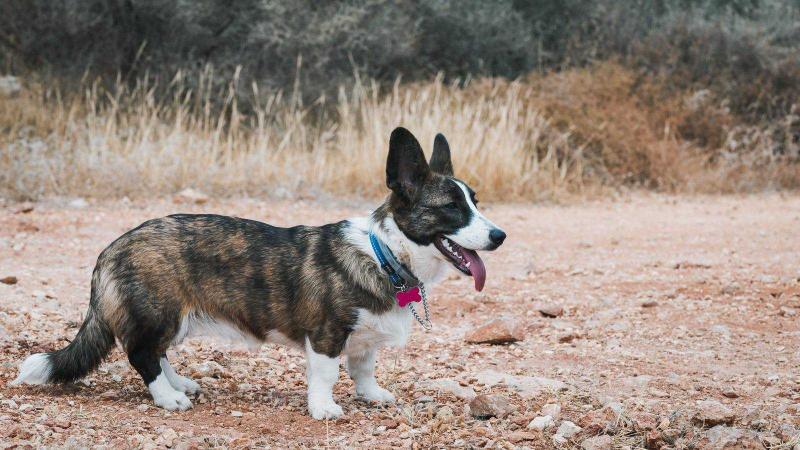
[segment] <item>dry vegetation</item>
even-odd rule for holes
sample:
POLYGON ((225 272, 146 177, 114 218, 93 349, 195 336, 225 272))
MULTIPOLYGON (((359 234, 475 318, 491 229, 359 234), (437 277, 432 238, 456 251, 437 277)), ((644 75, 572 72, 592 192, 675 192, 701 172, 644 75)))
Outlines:
POLYGON ((251 85, 252 110, 244 115, 237 104, 243 87, 236 78, 221 90, 209 71, 196 90, 185 87, 180 73, 168 85, 140 82, 129 88, 121 81, 112 89, 102 89, 100 83, 87 84, 82 92, 66 94, 31 81, 21 92, 0 102, 0 195, 22 200, 44 196, 135 197, 171 193, 190 186, 218 195, 302 195, 319 192, 373 196, 383 192, 382 174, 389 131, 399 124, 408 127, 429 147, 436 132, 444 132, 452 143, 459 172, 487 198, 518 199, 551 199, 590 194, 609 188, 643 187, 672 192, 733 192, 798 187, 797 142, 793 141, 799 125, 796 114, 769 126, 746 126, 705 92, 677 91, 653 77, 640 75, 619 65, 607 63, 548 75, 532 75, 522 80, 478 79, 459 84, 436 80, 381 89, 377 83, 359 82, 351 89, 341 89, 335 100, 322 97, 310 105, 303 105, 299 87, 291 95, 262 93, 251 85))

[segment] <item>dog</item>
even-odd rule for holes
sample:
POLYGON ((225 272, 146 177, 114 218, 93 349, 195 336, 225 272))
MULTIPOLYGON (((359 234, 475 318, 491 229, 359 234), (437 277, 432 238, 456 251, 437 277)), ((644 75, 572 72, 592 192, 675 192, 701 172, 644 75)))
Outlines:
POLYGON ((374 374, 378 347, 404 345, 417 314, 413 304, 425 299, 425 288, 439 281, 451 267, 473 278, 476 290, 483 290, 486 272, 477 250, 494 250, 502 244, 507 235, 478 211, 475 192, 464 182, 454 177, 449 145, 443 135, 437 134, 429 163, 418 141, 408 130, 399 127, 391 133, 386 169, 387 200, 369 216, 320 226, 275 227, 257 221, 227 216, 178 214, 147 221, 116 239, 100 254, 92 275, 90 304, 86 317, 72 343, 57 351, 30 355, 20 366, 20 372, 13 384, 67 383, 81 378, 98 366, 118 341, 159 407, 169 410, 187 410, 193 405, 188 397, 201 389, 197 382, 176 373, 166 357, 167 348, 201 331, 231 331, 250 341, 289 344, 304 350, 307 358, 307 408, 314 419, 333 419, 344 413, 331 394, 338 377, 340 356, 346 357, 346 368, 355 385, 356 394, 369 401, 392 402, 395 396, 377 384, 374 374))

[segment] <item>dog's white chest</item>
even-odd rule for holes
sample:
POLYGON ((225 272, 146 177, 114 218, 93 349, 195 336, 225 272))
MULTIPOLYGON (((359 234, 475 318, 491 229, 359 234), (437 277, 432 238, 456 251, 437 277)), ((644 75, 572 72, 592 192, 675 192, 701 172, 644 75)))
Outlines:
POLYGON ((344 352, 348 354, 362 354, 377 347, 388 346, 403 346, 407 341, 412 327, 412 317, 409 308, 402 308, 395 306, 389 311, 382 314, 376 314, 364 309, 359 309, 357 322, 346 343, 344 352))

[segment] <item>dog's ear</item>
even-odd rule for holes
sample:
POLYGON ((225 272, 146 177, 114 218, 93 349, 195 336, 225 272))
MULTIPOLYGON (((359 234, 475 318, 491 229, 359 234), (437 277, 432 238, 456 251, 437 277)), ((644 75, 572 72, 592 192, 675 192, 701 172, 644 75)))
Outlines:
POLYGON ((386 170, 386 186, 406 201, 411 201, 415 199, 420 186, 430 174, 430 170, 419 142, 407 129, 399 127, 391 132, 386 170))
POLYGON ((444 175, 453 176, 453 170, 449 145, 444 135, 440 133, 436 135, 433 146, 433 151, 430 160, 430 169, 435 172, 444 175))

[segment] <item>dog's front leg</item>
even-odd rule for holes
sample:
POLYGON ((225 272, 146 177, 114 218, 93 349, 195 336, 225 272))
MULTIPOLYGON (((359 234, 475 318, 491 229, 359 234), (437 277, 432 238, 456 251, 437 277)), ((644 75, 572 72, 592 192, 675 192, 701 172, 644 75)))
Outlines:
POLYGON ((332 391, 339 374, 339 361, 337 357, 332 358, 324 354, 314 352, 310 339, 306 338, 305 350, 306 350, 308 396, 308 409, 313 418, 318 420, 337 418, 343 414, 342 408, 334 402, 332 391))
POLYGON ((375 378, 374 373, 376 357, 376 350, 373 349, 363 354, 357 355, 349 355, 347 361, 347 370, 355 385, 357 395, 371 401, 386 402, 394 402, 395 398, 392 393, 378 385, 375 378))

